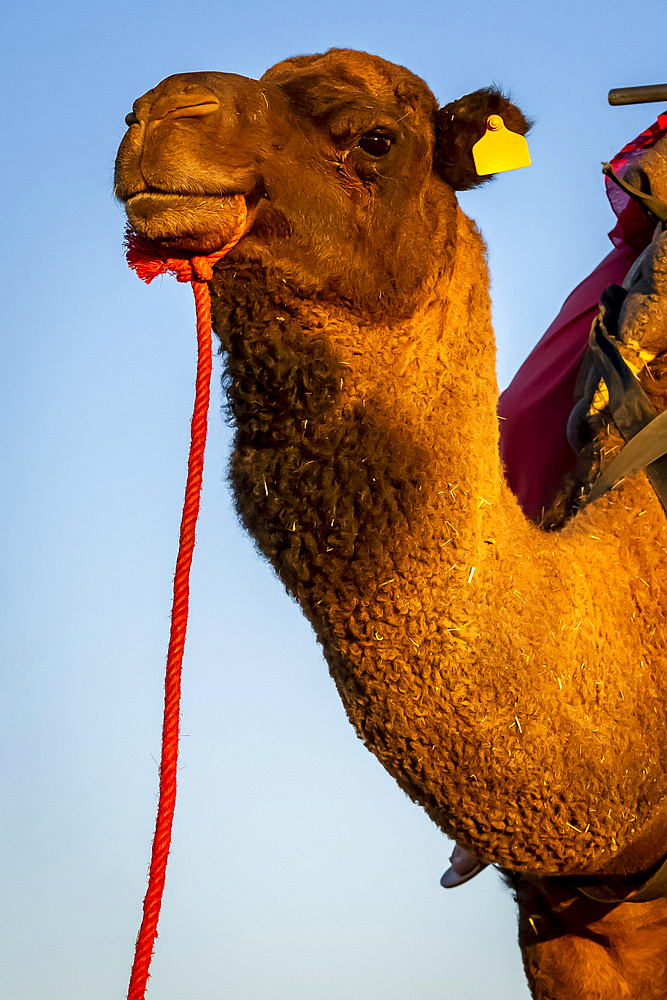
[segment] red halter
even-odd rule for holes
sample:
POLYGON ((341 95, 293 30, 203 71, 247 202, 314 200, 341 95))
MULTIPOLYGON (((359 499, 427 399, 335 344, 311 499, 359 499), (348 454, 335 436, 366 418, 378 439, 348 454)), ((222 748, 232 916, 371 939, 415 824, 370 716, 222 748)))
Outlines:
POLYGON ((247 215, 245 199, 237 194, 238 211, 237 225, 232 238, 223 248, 209 255, 178 258, 167 258, 158 247, 131 232, 126 235, 127 262, 145 282, 149 283, 159 274, 172 272, 180 282, 191 282, 196 304, 198 351, 195 401, 192 419, 188 471, 174 580, 170 635, 166 667, 159 799, 148 884, 143 906, 143 920, 138 934, 127 1000, 144 1000, 160 911, 170 845, 176 794, 182 661, 187 627, 189 592, 189 577, 195 540, 195 529, 199 511, 212 366, 210 293, 207 282, 211 279, 214 264, 235 245, 244 233, 247 215))

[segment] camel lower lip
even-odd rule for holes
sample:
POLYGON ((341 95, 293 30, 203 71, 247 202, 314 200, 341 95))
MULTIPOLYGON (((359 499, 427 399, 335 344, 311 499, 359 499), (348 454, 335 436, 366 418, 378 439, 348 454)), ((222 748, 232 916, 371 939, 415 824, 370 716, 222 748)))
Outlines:
POLYGON ((126 204, 140 198, 150 198, 157 201, 162 200, 205 199, 210 199, 224 201, 232 201, 236 196, 238 192, 226 193, 226 194, 214 192, 207 193, 195 192, 172 192, 153 189, 146 189, 134 193, 126 199, 126 204))
POLYGON ((180 194, 152 191, 142 191, 131 196, 125 203, 128 220, 133 229, 146 238, 169 247, 208 252, 224 244, 235 229, 238 217, 238 203, 236 195, 218 195, 180 194))
POLYGON ((135 212, 150 214, 175 208, 179 210, 190 208, 195 208, 199 205, 207 207, 217 206, 223 209, 234 209, 236 205, 235 195, 175 193, 155 191, 141 191, 130 196, 125 202, 125 207, 135 212))

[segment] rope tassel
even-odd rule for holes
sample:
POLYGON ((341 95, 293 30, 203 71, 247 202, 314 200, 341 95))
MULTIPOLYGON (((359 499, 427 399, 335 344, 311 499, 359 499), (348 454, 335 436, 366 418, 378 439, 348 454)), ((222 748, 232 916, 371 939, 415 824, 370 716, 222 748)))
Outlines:
POLYGON ((211 306, 208 284, 215 263, 238 242, 245 229, 246 208, 243 196, 236 196, 239 204, 238 223, 232 240, 220 250, 206 257, 165 258, 158 248, 130 232, 126 237, 128 263, 147 284, 159 274, 170 271, 176 274, 177 280, 191 282, 196 305, 198 353, 195 400, 191 425, 191 441, 188 462, 188 469, 174 581, 170 634, 166 666, 159 799, 147 889, 143 906, 143 920, 138 934, 128 992, 128 1000, 144 1000, 158 924, 170 848, 176 796, 179 735, 182 662, 187 628, 189 600, 189 581, 202 483, 212 369, 211 306))

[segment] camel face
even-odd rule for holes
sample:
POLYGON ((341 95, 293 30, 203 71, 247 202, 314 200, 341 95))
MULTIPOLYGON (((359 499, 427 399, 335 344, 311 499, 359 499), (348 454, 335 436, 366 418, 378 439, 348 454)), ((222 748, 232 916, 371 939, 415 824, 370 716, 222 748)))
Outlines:
POLYGON ((252 111, 246 115, 242 109, 261 105, 256 82, 223 73, 193 73, 172 76, 138 99, 128 120, 133 122, 121 144, 116 167, 116 194, 125 204, 130 222, 141 234, 166 246, 207 250, 226 238, 233 227, 234 193, 250 194, 261 180, 258 172, 263 124, 252 111))
POLYGON ((115 192, 125 205, 131 226, 142 235, 170 248, 207 253, 224 244, 234 225, 235 194, 244 194, 249 211, 247 233, 226 263, 248 260, 263 263, 306 293, 321 292, 374 309, 381 303, 406 306, 436 263, 445 264, 454 235, 456 205, 451 182, 465 187, 482 180, 452 175, 460 160, 470 165, 469 147, 483 134, 489 99, 516 119, 515 126, 524 132, 527 126, 520 113, 495 93, 476 100, 466 116, 462 109, 455 120, 467 123, 464 135, 452 134, 451 113, 443 115, 426 84, 408 71, 366 54, 339 50, 322 55, 289 59, 273 67, 258 81, 221 72, 172 75, 136 101, 116 164, 115 192))

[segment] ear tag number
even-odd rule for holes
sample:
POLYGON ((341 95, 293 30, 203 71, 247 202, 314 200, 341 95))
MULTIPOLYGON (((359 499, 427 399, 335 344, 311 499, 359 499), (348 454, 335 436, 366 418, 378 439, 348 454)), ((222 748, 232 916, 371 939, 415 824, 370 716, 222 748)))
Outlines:
POLYGON ((472 154, 476 170, 478 175, 488 175, 509 170, 526 167, 532 164, 527 141, 524 136, 507 129, 501 116, 494 114, 488 117, 486 125, 486 132, 475 144, 472 149, 472 154))

